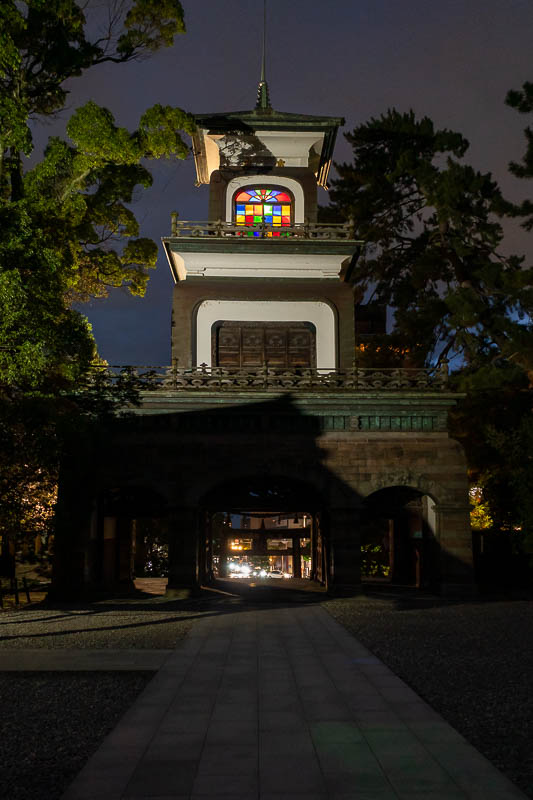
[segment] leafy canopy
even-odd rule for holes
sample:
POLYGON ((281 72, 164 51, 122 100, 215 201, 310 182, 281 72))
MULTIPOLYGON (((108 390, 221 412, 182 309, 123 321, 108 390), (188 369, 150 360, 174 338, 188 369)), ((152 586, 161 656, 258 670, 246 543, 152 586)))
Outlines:
POLYGON ((0 10, 0 92, 2 99, 0 110, 0 128, 2 132, 3 148, 12 146, 28 154, 31 144, 28 119, 53 114, 64 107, 68 92, 64 85, 67 79, 81 75, 87 69, 106 62, 123 63, 149 55, 161 48, 171 46, 175 35, 185 31, 183 9, 179 0, 110 0, 99 7, 93 5, 91 18, 87 19, 84 11, 91 10, 91 5, 70 0, 3 0, 0 10), (96 32, 93 38, 87 38, 88 22, 96 32))
POLYGON ((96 354, 88 321, 70 307, 72 301, 105 296, 111 287, 125 286, 134 295, 144 295, 150 269, 156 265, 157 243, 140 235, 139 224, 130 206, 136 186, 150 187, 152 179, 145 160, 153 158, 185 158, 189 152, 180 133, 193 131, 193 119, 179 108, 157 105, 143 113, 134 132, 116 125, 112 112, 91 101, 74 113, 67 125, 68 140, 52 137, 39 164, 24 173, 22 155, 31 153, 30 119, 49 117, 63 108, 67 95, 65 81, 105 62, 121 63, 142 57, 172 43, 175 34, 185 31, 182 5, 174 0, 109 0, 105 9, 96 7, 86 19, 87 5, 69 0, 29 0, 25 3, 6 1, 0 7, 0 312, 0 382, 24 390, 48 382, 54 392, 61 381, 77 381, 96 354))
MULTIPOLYGON (((526 531, 533 551, 533 510, 530 493, 533 479, 533 425, 531 420, 533 372, 533 269, 520 257, 502 253, 504 217, 523 217, 526 229, 533 229, 533 204, 514 205, 505 200, 490 174, 481 174, 463 161, 469 144, 460 133, 436 129, 431 119, 393 110, 356 128, 346 136, 353 149, 353 163, 337 165, 339 177, 334 183, 327 215, 353 219, 357 236, 366 243, 351 276, 360 296, 390 309, 393 331, 363 344, 360 360, 369 365, 432 365, 455 357, 453 383, 465 395, 451 415, 451 432, 465 446, 472 482, 483 489, 495 527, 526 531)), ((515 176, 533 178, 533 132, 526 128, 527 151, 522 163, 509 166, 515 176)), ((508 102, 523 113, 533 112, 533 84, 526 84, 522 91, 509 93, 508 102)))
POLYGON ((413 112, 401 113, 393 110, 360 126, 347 135, 355 156, 352 164, 337 165, 339 179, 333 182, 330 212, 354 220, 357 238, 365 240, 365 249, 354 270, 353 280, 372 300, 394 309, 394 328, 389 341, 398 351, 407 349, 412 363, 432 364, 452 355, 477 368, 498 358, 525 361, 528 346, 533 346, 531 327, 523 324, 533 312, 533 269, 524 267, 523 258, 503 255, 500 249, 503 237, 501 215, 515 212, 489 174, 482 174, 461 161, 469 146, 463 135, 447 130, 436 130, 430 118, 416 119, 413 112))
POLYGON ((180 134, 193 131, 193 119, 179 108, 157 105, 143 113, 134 132, 117 125, 111 111, 91 102, 76 110, 67 126, 67 139, 51 138, 41 160, 31 169, 24 171, 24 156, 32 153, 31 123, 53 116, 64 108, 68 92, 66 81, 106 62, 118 64, 149 56, 160 48, 172 45, 175 35, 185 31, 182 5, 176 0, 108 0, 101 4, 59 0, 2 0, 0 7, 0 529, 11 534, 22 521, 28 497, 54 482, 65 430, 80 427, 112 411, 121 402, 135 400, 135 388, 126 376, 113 386, 100 373, 89 379, 97 354, 90 327, 84 316, 72 308, 72 301, 105 296, 111 287, 125 286, 133 294, 142 296, 157 255, 157 243, 140 235, 139 224, 130 206, 136 187, 150 187, 152 179, 145 160, 156 158, 185 158, 189 151, 180 134))
MULTIPOLYGON (((526 126, 524 133, 526 140, 526 150, 522 159, 521 163, 510 161, 509 168, 512 174, 519 178, 529 179, 533 178, 533 132, 530 126, 526 126)), ((525 82, 520 90, 512 90, 508 92, 506 99, 506 104, 515 109, 522 114, 529 114, 533 113, 533 83, 525 82)), ((517 209, 517 215, 524 217, 522 224, 525 229, 529 231, 533 230, 533 202, 530 200, 525 200, 517 209)))

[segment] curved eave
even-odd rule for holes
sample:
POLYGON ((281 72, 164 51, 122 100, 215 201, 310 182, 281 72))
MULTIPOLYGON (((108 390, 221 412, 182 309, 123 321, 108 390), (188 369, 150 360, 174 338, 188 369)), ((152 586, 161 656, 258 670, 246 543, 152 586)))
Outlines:
POLYGON ((173 278, 176 283, 179 279, 173 254, 204 253, 211 255, 222 254, 244 254, 253 256, 258 254, 295 255, 316 255, 341 256, 345 260, 350 259, 345 268, 339 274, 342 280, 347 280, 352 264, 359 254, 362 242, 355 240, 306 240, 298 239, 290 240, 264 239, 245 239, 209 237, 162 237, 162 241, 173 278))
POLYGON ((256 110, 252 111, 245 111, 209 114, 198 114, 193 116, 198 127, 208 129, 213 133, 221 133, 240 130, 245 131, 266 129, 279 130, 295 130, 304 129, 322 131, 332 127, 337 128, 345 124, 345 119, 341 117, 335 117, 297 114, 284 112, 256 110))
POLYGON ((204 139, 204 135, 217 135, 240 132, 245 133, 260 131, 270 131, 319 132, 324 134, 318 169, 316 175, 318 185, 326 189, 338 129, 346 123, 343 117, 325 117, 261 110, 214 114, 194 115, 198 131, 192 136, 193 150, 196 165, 198 185, 209 183, 209 177, 204 139))

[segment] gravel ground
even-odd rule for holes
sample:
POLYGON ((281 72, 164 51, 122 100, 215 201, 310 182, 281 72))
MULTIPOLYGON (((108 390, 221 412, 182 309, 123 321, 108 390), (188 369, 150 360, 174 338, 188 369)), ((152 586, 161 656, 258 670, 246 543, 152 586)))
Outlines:
POLYGON ((324 604, 328 611, 405 681, 529 796, 533 798, 533 601, 454 602, 409 594, 377 592, 366 596, 329 600, 324 604))
MULTIPOLYGON (((456 602, 405 592, 370 589, 366 596, 325 600, 324 607, 422 696, 514 782, 533 799, 533 601, 456 602)), ((65 787, 147 682, 147 673, 0 673, 0 763, 5 767, 0 787, 1 800, 58 800, 65 787)), ((246 600, 214 595, 201 599, 170 602, 160 597, 104 602, 79 607, 30 608, 0 614, 0 648, 172 648, 199 616, 246 608, 246 600)))
POLYGON ((5 800, 57 800, 104 738, 111 730, 151 677, 151 673, 122 673, 0 673, 0 799, 5 800))
MULTIPOLYGON (((40 673, 0 673, 0 800, 58 800, 74 777, 139 694, 153 674, 144 672, 40 673)), ((0 613, 0 649, 45 648, 118 649, 122 648, 171 649, 184 637, 197 616, 224 610, 218 606, 233 608, 234 600, 217 597, 169 602, 163 597, 153 597, 108 601, 76 606, 59 604, 53 606, 29 607, 0 613)))
POLYGON ((59 604, 48 607, 29 607, 0 614, 0 648, 39 648, 126 649, 130 648, 171 649, 187 632, 196 617, 217 605, 218 599, 167 602, 164 597, 154 597, 146 600, 128 599, 120 601, 106 601, 78 606, 59 604))

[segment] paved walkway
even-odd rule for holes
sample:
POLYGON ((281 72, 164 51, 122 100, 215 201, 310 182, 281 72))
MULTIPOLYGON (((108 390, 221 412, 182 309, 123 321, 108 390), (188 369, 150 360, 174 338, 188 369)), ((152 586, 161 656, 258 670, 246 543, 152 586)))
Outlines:
POLYGON ((434 800, 509 800, 525 796, 385 666, 351 636, 319 606, 260 608, 208 616, 196 622, 190 634, 172 654, 63 796, 63 800, 184 800, 193 798, 235 800, 387 800, 394 798, 434 800))

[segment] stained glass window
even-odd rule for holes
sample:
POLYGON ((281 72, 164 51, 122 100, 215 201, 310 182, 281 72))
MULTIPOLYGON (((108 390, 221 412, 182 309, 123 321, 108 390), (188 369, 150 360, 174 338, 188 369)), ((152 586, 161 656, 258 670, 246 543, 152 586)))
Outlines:
MULTIPOLYGON (((234 216, 235 224, 239 226, 266 225, 274 227, 272 231, 267 231, 267 236, 282 236, 281 228, 292 226, 292 210, 293 202, 291 196, 284 190, 278 187, 248 187, 237 193, 234 199, 234 216)), ((262 231, 250 231, 248 235, 260 236, 262 231)))

